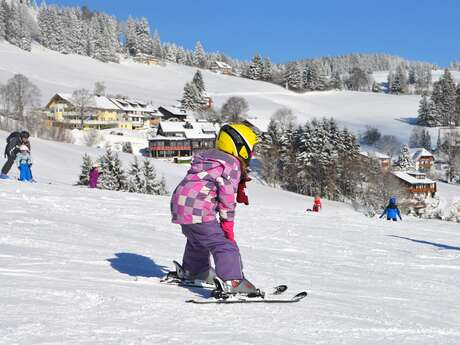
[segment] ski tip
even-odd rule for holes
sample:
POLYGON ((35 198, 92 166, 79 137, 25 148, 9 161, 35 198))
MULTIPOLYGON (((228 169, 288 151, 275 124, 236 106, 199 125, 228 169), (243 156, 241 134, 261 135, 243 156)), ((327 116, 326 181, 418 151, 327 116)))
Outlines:
POLYGON ((304 292, 301 292, 295 295, 292 299, 295 300, 300 300, 306 297, 308 296, 306 295, 308 295, 306 291, 302 291, 304 292))

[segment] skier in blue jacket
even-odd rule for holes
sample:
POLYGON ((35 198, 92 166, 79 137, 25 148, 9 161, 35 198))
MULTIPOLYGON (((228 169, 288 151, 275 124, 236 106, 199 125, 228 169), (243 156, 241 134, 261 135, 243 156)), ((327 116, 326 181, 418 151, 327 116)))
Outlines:
POLYGON ((399 208, 398 209, 396 197, 392 196, 393 197, 390 197, 388 205, 385 208, 383 212, 379 218, 382 218, 386 213, 387 219, 388 220, 397 221, 397 216, 402 222, 402 219, 399 208))

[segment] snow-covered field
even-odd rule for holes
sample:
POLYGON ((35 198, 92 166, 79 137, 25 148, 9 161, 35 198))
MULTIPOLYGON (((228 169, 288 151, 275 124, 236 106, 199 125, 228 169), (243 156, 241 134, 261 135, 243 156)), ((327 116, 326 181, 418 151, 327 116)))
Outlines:
MULTIPOLYGON (((0 42, 0 82, 4 83, 16 73, 21 73, 25 75, 42 90, 43 105, 57 92, 70 92, 79 88, 86 88, 92 90, 96 81, 105 81, 110 94, 122 94, 153 102, 157 105, 174 104, 181 98, 185 83, 191 80, 197 68, 168 63, 167 67, 143 65, 125 61, 120 64, 100 62, 91 58, 75 55, 65 55, 34 45, 32 53, 26 52, 5 42, 0 42)), ((290 107, 301 122, 317 117, 334 117, 342 124, 357 132, 364 129, 365 125, 377 126, 381 132, 398 136, 403 141, 407 141, 412 127, 406 123, 417 116, 419 96, 400 96, 355 92, 313 92, 300 94, 292 92, 274 84, 218 74, 203 69, 203 75, 207 90, 217 106, 221 106, 230 96, 244 96, 250 104, 250 115, 258 117, 257 123, 266 126, 272 114, 281 107, 290 107)))
MULTIPOLYGON (((287 282, 291 292, 307 289, 310 295, 301 303, 289 305, 246 305, 204 306, 185 304, 185 299, 207 295, 205 291, 161 285, 159 280, 175 259, 180 260, 185 240, 178 227, 170 223, 169 198, 88 189, 70 186, 78 175, 81 154, 87 150, 95 157, 99 151, 78 146, 33 139, 34 173, 39 183, 29 184, 8 180, 0 183, 0 344, 149 344, 400 344, 460 344, 460 233, 458 224, 405 217, 404 221, 395 223, 363 217, 344 204, 324 201, 324 211, 318 214, 305 214, 304 210, 312 205, 311 198, 280 191, 255 183, 249 186, 251 206, 237 208, 236 236, 243 256, 246 276, 263 289, 287 282)), ((184 174, 186 167, 155 161, 157 169, 165 174, 170 190, 184 174)), ((123 160, 128 163, 133 156, 123 155, 123 160)), ((6 133, 0 131, 0 142, 4 141, 6 133)))

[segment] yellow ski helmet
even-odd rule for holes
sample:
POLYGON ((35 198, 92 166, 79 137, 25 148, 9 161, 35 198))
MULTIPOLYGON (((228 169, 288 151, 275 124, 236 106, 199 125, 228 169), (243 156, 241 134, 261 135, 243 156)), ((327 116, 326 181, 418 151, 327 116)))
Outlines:
POLYGON ((251 158, 254 147, 258 142, 257 134, 250 128, 243 124, 227 124, 221 128, 216 141, 217 149, 230 154, 244 161, 248 165, 251 158))

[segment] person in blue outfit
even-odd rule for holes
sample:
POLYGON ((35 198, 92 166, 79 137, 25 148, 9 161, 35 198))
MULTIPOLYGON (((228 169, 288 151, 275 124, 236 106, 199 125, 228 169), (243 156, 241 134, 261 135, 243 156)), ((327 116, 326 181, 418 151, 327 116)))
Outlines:
POLYGON ((32 159, 30 155, 28 146, 24 145, 20 145, 20 152, 17 156, 16 159, 16 164, 20 172, 19 180, 24 181, 33 182, 33 179, 31 169, 32 163, 32 159))
POLYGON ((390 197, 388 205, 385 208, 383 212, 379 218, 382 218, 386 213, 387 219, 388 220, 397 221, 397 216, 402 222, 402 219, 400 211, 397 205, 397 201, 396 197, 392 196, 393 197, 390 197))

